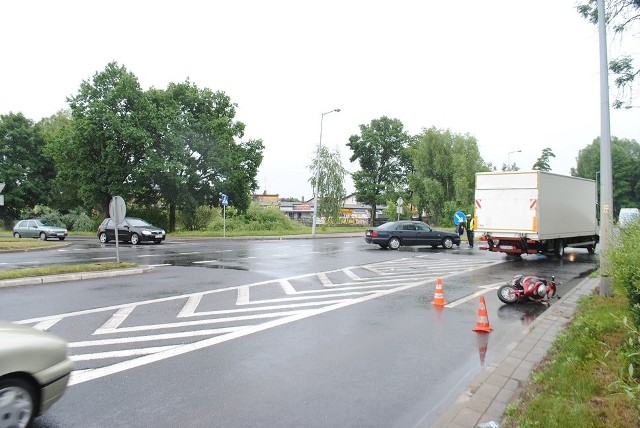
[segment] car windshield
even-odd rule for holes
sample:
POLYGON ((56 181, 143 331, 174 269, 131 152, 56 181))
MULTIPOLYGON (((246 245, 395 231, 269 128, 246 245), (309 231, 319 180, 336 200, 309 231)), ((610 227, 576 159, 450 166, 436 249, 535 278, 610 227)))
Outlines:
POLYGON ((49 220, 37 220, 36 222, 40 225, 42 226, 57 227, 58 227, 55 223, 49 220))
POLYGON ((143 220, 139 219, 127 219, 127 222, 132 226, 147 227, 151 227, 151 224, 150 224, 143 220))

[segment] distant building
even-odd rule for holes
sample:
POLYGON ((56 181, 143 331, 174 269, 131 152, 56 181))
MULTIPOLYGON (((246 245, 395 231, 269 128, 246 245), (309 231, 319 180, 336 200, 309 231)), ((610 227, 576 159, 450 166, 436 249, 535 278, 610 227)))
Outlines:
MULTIPOLYGON (((258 204, 262 207, 277 207, 283 212, 287 214, 291 219, 307 225, 311 225, 313 221, 313 211, 315 202, 315 198, 310 199, 302 202, 290 202, 280 201, 277 194, 268 194, 266 191, 262 194, 257 194, 253 196, 253 202, 258 204)), ((340 224, 362 225, 366 225, 370 224, 371 218, 371 206, 358 202, 354 193, 344 197, 340 224)), ((387 220, 382 211, 387 208, 385 204, 381 206, 377 206, 376 217, 382 220, 387 220)), ((324 224, 324 218, 317 218, 317 224, 324 224)))

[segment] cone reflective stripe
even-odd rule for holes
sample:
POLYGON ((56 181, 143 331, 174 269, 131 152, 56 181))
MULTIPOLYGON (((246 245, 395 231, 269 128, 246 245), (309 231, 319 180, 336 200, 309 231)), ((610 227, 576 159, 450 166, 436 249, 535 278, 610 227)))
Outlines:
POLYGON ((431 302, 433 305, 442 306, 446 305, 447 303, 444 298, 444 295, 442 285, 442 280, 439 278, 437 278, 436 283, 436 287, 434 295, 434 300, 431 302))
POLYGON ((489 322, 488 317, 485 300, 484 296, 480 296, 480 305, 478 311, 478 320, 475 326, 472 330, 478 332, 488 332, 492 331, 489 322))

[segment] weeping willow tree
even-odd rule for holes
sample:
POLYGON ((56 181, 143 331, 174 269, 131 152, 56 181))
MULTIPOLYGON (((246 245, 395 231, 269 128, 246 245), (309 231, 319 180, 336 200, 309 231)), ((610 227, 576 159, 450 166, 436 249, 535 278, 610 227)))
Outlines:
POLYGON ((318 204, 318 215, 329 223, 332 224, 338 223, 346 192, 344 185, 344 179, 348 172, 344 167, 341 161, 339 150, 337 147, 332 151, 325 146, 319 146, 316 151, 316 155, 313 162, 309 167, 312 175, 309 181, 316 191, 315 198, 318 204))

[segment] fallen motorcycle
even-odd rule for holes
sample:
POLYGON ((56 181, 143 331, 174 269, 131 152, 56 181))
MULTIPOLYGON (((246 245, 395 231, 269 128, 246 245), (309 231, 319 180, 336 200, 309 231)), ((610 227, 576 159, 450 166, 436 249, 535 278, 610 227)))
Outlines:
POLYGON ((499 298, 503 303, 510 304, 531 301, 547 302, 556 295, 557 288, 554 275, 550 281, 534 276, 516 275, 509 283, 500 287, 497 292, 499 298))

